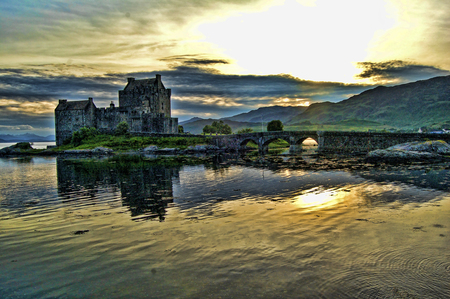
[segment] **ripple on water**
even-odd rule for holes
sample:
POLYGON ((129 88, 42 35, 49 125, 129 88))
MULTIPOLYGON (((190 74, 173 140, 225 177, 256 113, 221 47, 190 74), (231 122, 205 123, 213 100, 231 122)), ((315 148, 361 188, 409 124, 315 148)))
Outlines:
MULTIPOLYGON (((134 172, 114 181, 118 174, 108 170, 107 174, 96 173, 95 179, 72 181, 64 191, 58 187, 54 164, 41 163, 51 179, 44 178, 41 185, 26 179, 17 183, 20 188, 30 186, 31 193, 25 199, 23 190, 16 193, 21 197, 4 199, 5 194, 12 196, 15 192, 2 190, 0 240, 1 261, 0 294, 15 294, 42 298, 71 296, 86 297, 145 297, 151 295, 157 298, 364 298, 444 298, 450 296, 450 265, 448 252, 448 237, 439 237, 449 225, 450 205, 445 193, 416 187, 403 183, 376 182, 344 172, 272 171, 233 166, 226 169, 215 170, 200 166, 181 168, 172 180, 163 176, 161 185, 154 175, 142 180, 134 172), (171 204, 157 206, 164 209, 165 222, 144 221, 155 215, 150 205, 157 205, 156 197, 171 204), (154 190, 147 194, 139 186, 154 190)), ((38 171, 25 165, 19 172, 38 171)))

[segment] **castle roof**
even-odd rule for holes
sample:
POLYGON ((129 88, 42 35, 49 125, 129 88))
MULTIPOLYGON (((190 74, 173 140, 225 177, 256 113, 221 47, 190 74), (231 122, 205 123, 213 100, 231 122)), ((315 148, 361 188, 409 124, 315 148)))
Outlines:
MULTIPOLYGON (((60 100, 58 105, 55 110, 59 111, 68 110, 85 110, 89 105, 92 100, 71 101, 70 102, 66 100, 60 100)), ((93 103, 94 107, 96 106, 93 103)))
POLYGON ((133 78, 128 78, 128 83, 124 89, 125 90, 130 90, 136 88, 143 87, 151 85, 158 85, 158 83, 161 84, 161 87, 164 88, 164 86, 161 81, 161 76, 159 75, 158 74, 156 78, 144 79, 137 80, 133 78))

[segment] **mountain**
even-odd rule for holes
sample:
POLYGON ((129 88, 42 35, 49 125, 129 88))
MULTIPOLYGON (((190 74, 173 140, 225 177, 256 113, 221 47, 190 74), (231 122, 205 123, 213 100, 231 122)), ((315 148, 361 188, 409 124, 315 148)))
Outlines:
POLYGON ((221 120, 226 120, 244 122, 251 122, 255 123, 268 122, 272 120, 280 120, 284 123, 299 115, 305 111, 308 107, 298 106, 297 107, 291 106, 287 107, 281 106, 272 106, 270 107, 262 107, 255 110, 250 111, 246 113, 242 113, 231 117, 223 118, 221 120))
POLYGON ((391 87, 380 86, 370 90, 365 91, 358 95, 353 96, 346 100, 337 103, 325 102, 310 105, 306 111, 292 119, 288 124, 293 125, 308 121, 317 124, 335 124, 343 121, 356 120, 361 120, 374 122, 382 124, 386 124, 400 128, 416 128, 424 126, 450 126, 450 76, 444 76, 391 87))
POLYGON ((243 128, 251 128, 257 131, 261 131, 261 122, 265 130, 268 122, 272 120, 280 120, 284 123, 304 112, 308 108, 300 106, 296 107, 291 106, 287 107, 281 106, 271 106, 269 107, 263 107, 233 116, 219 119, 204 119, 196 117, 190 119, 179 124, 183 126, 185 132, 189 132, 193 134, 197 134, 202 133, 203 127, 207 125, 211 125, 214 120, 222 120, 231 127, 234 133, 243 128))
MULTIPOLYGON (((218 119, 199 119, 199 120, 191 122, 188 123, 183 125, 184 131, 185 132, 189 132, 192 134, 199 134, 203 132, 203 128, 207 125, 211 125, 213 121, 215 121, 218 119)), ((261 123, 241 122, 233 121, 224 119, 223 122, 229 125, 231 128, 233 132, 237 132, 239 130, 243 128, 252 128, 256 131, 261 130, 261 123)), ((264 124, 265 126, 268 124, 264 124)))
POLYGON ((0 134, 0 139, 4 141, 0 141, 1 142, 50 142, 55 141, 55 135, 42 136, 34 134, 27 133, 25 134, 18 135, 4 134, 0 134))
POLYGON ((182 125, 183 126, 190 123, 202 120, 204 119, 198 117, 194 117, 190 119, 179 123, 179 125, 182 125))

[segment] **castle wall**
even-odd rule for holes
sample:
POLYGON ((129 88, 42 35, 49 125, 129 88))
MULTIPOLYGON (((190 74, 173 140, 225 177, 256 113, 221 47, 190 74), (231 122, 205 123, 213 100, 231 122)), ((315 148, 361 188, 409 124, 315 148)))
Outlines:
MULTIPOLYGON (((71 138, 73 132, 77 131, 83 127, 95 127, 96 116, 95 115, 96 108, 92 100, 86 109, 61 110, 55 109, 55 132, 56 142, 57 146, 61 145, 66 139, 71 138)), ((68 102, 65 100, 60 100, 60 105, 68 102)))
POLYGON ((96 111, 96 128, 104 133, 113 133, 118 124, 123 121, 128 121, 128 110, 119 108, 98 108, 96 111))

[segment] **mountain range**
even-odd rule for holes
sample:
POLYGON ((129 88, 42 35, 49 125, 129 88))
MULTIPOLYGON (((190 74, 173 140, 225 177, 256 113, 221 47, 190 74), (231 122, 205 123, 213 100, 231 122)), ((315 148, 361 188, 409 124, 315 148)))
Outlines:
POLYGON ((16 135, 8 134, 0 134, 0 142, 6 143, 15 142, 50 142, 55 141, 55 135, 42 136, 34 134, 27 133, 25 134, 16 135))
MULTIPOLYGON (((450 76, 444 76, 400 85, 387 87, 381 86, 368 90, 337 103, 327 102, 315 103, 307 107, 284 107, 280 106, 264 107, 234 116, 220 119, 232 127, 233 132, 246 127, 252 128, 256 131, 261 131, 261 125, 275 119, 281 120, 288 130, 315 129, 343 129, 347 128, 368 130, 366 128, 389 128, 415 130, 421 127, 450 128, 450 76)), ((181 123, 186 131, 193 133, 201 133, 204 126, 211 123, 216 119, 208 119, 195 118, 181 123)))
POLYGON ((427 80, 389 87, 381 86, 365 91, 346 100, 336 103, 324 102, 310 105, 306 111, 300 115, 296 116, 289 121, 291 125, 301 122, 308 121, 319 124, 327 124, 341 122, 347 120, 355 119, 375 122, 388 125, 399 128, 413 128, 425 126, 443 126, 450 125, 450 76, 438 77, 427 80))

